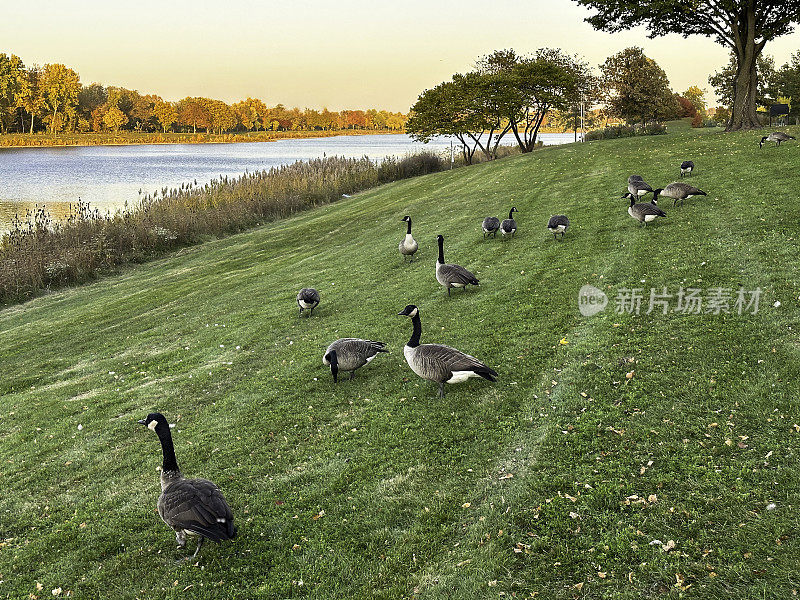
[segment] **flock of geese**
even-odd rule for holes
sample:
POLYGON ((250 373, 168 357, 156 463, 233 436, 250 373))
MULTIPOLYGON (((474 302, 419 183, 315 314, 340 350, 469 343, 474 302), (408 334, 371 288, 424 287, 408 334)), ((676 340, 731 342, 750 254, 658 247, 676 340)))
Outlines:
MULTIPOLYGON (((237 531, 231 509, 219 488, 208 479, 185 479, 177 463, 169 423, 162 413, 152 413, 138 422, 157 434, 161 444, 163 460, 160 478, 162 492, 157 503, 158 512, 166 524, 174 530, 179 548, 185 548, 188 536, 198 537, 196 551, 189 559, 196 558, 206 538, 218 542, 234 538, 237 531)), ((410 318, 412 322, 412 334, 404 349, 404 356, 410 368, 420 377, 438 383, 438 397, 444 397, 444 383, 453 384, 477 377, 496 382, 498 373, 472 356, 446 345, 420 343, 422 329, 419 307, 408 304, 398 315, 410 318)), ((689 198, 708 195, 703 191, 684 182, 673 182, 663 188, 653 189, 639 174, 628 177, 628 192, 622 197, 630 200, 629 215, 644 225, 667 214, 657 205, 659 196, 673 199, 673 207, 689 198), (651 202, 636 202, 649 193, 653 194, 651 202)), ((372 361, 378 354, 387 352, 384 342, 355 338, 341 338, 326 347, 322 361, 329 368, 336 383, 339 371, 349 372, 352 380, 356 370, 372 361)), ((436 264, 436 280, 450 292, 452 287, 463 288, 480 283, 473 274, 461 265, 444 263, 444 238, 441 234, 437 238, 439 252, 436 264)), ((514 214, 518 210, 512 206, 508 218, 501 222, 495 217, 486 217, 482 223, 483 235, 495 237, 498 230, 505 236, 513 237, 517 230, 514 214)), ((320 302, 319 292, 312 288, 302 288, 296 298, 300 317, 306 309, 310 318, 320 302)), ((404 260, 412 260, 419 247, 411 232, 412 222, 409 215, 401 220, 407 223, 407 232, 398 249, 404 260)), ((547 228, 557 240, 558 233, 563 238, 570 222, 566 215, 554 215, 548 221, 547 228)), ((774 141, 778 147, 781 142, 796 138, 780 132, 776 132, 762 138, 759 147, 767 141, 774 141)), ((680 166, 680 177, 691 175, 695 167, 693 161, 684 161, 680 166)))
MULTIPOLYGON (((414 305, 408 305, 397 315, 409 317, 412 321, 412 334, 404 349, 404 356, 411 370, 423 379, 437 383, 439 387, 438 396, 444 397, 444 385, 462 382, 472 377, 480 377, 494 382, 499 374, 473 356, 443 344, 421 344, 421 321, 419 308, 414 305)), ((358 338, 340 338, 331 343, 323 354, 322 363, 330 369, 335 383, 340 371, 349 372, 352 381, 356 370, 366 365, 381 353, 388 352, 385 342, 358 338)), ((469 285, 479 286, 479 281, 472 272, 460 265, 444 261, 444 236, 437 235, 438 255, 435 267, 436 281, 445 288, 449 297, 453 288, 466 289, 469 285)), ((482 224, 484 238, 500 231, 503 236, 513 237, 517 230, 517 224, 513 214, 519 211, 513 206, 509 212, 509 217, 501 222, 495 217, 486 217, 482 224)), ((412 218, 407 215, 400 221, 407 224, 406 234, 399 244, 398 250, 404 261, 411 261, 420 246, 412 234, 412 218)), ((296 299, 302 317, 303 310, 309 309, 309 318, 320 301, 320 295, 315 288, 303 288, 298 293, 296 299)), ((562 215, 551 219, 552 230, 563 235, 569 221, 562 215)))
MULTIPOLYGON (((628 179, 628 192, 621 197, 630 201, 628 213, 631 217, 639 221, 642 227, 655 219, 668 216, 658 205, 659 195, 673 200, 673 208, 680 202, 682 206, 685 200, 697 196, 704 196, 708 194, 700 189, 684 182, 673 182, 662 188, 653 189, 640 175, 631 175, 628 179), (636 202, 649 193, 653 194, 650 202, 636 202)), ((689 175, 695 170, 694 161, 687 160, 682 162, 680 166, 681 177, 689 175)))

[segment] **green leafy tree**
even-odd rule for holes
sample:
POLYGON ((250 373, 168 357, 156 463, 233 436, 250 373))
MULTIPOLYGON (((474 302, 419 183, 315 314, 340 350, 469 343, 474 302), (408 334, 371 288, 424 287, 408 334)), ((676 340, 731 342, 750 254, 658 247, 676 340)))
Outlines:
POLYGON ((62 64, 46 64, 42 70, 40 85, 44 106, 48 113, 46 120, 51 132, 57 132, 63 129, 75 113, 78 102, 78 96, 80 89, 80 82, 78 73, 62 64))
POLYGON ((495 93, 499 109, 522 152, 530 152, 535 148, 539 130, 550 111, 562 111, 570 109, 579 113, 581 102, 589 103, 596 94, 597 84, 586 63, 557 49, 541 48, 531 57, 518 56, 513 49, 500 50, 479 60, 477 66, 481 72, 495 78, 489 88, 499 87, 500 93, 495 93))
POLYGON ((767 43, 793 31, 793 25, 800 20, 800 2, 779 0, 574 0, 579 4, 594 9, 596 13, 586 19, 594 28, 612 32, 617 32, 639 26, 646 26, 652 39, 674 32, 683 36, 698 35, 713 37, 719 43, 731 49, 736 58, 736 69, 731 87, 731 117, 726 130, 758 128, 761 124, 756 114, 758 81, 757 61, 767 43))
MULTIPOLYGON (((770 55, 760 54, 756 62, 757 83, 756 88, 755 102, 756 108, 765 106, 769 103, 769 99, 776 97, 775 84, 776 74, 774 60, 770 55)), ((734 102, 734 93, 737 68, 737 61, 736 56, 732 51, 727 65, 709 77, 709 83, 717 96, 719 96, 723 104, 728 107, 732 107, 734 102)))
POLYGON ((497 76, 493 74, 468 73, 454 75, 452 79, 422 93, 411 110, 411 114, 405 126, 408 133, 415 139, 426 143, 436 136, 454 136, 459 140, 464 158, 468 165, 472 163, 476 151, 481 150, 489 160, 493 157, 492 146, 493 136, 495 149, 506 129, 495 135, 502 123, 501 105, 488 93, 501 91, 499 87, 491 85, 497 76))
POLYGON ((601 65, 602 81, 608 113, 624 120, 629 123, 641 122, 660 121, 677 116, 679 108, 674 96, 669 87, 669 82, 665 72, 651 59, 645 56, 641 48, 630 47, 610 57, 601 65))
POLYGON ((776 74, 775 81, 775 86, 781 96, 785 96, 790 100, 791 114, 796 117, 800 111, 800 50, 791 57, 790 61, 783 65, 776 74))

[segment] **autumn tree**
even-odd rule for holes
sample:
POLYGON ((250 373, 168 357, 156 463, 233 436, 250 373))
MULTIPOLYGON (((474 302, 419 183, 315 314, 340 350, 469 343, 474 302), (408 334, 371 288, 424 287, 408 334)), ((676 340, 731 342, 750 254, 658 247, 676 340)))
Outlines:
POLYGON ((237 102, 230 106, 236 116, 238 123, 242 125, 247 131, 252 130, 259 121, 259 117, 253 109, 249 102, 250 98, 248 100, 237 102))
POLYGON ((86 126, 98 132, 105 115, 105 110, 98 110, 106 104, 108 100, 108 92, 105 87, 98 83, 93 83, 88 86, 82 86, 78 94, 78 102, 77 111, 79 123, 85 122, 86 126))
POLYGON ((676 95, 675 98, 677 102, 679 107, 677 116, 680 118, 691 117, 695 117, 697 114, 697 110, 694 104, 688 99, 682 96, 676 95))
POLYGON ((75 114, 75 109, 78 103, 78 96, 80 89, 80 83, 78 73, 62 64, 46 64, 42 71, 40 86, 45 107, 48 112, 47 121, 51 132, 57 132, 64 128, 66 124, 75 114))
POLYGON ((166 133, 178 119, 178 113, 174 104, 159 99, 154 102, 153 112, 154 117, 162 128, 164 133, 166 133))
POLYGON ((688 99, 698 113, 705 114, 706 108, 705 95, 707 91, 695 85, 689 87, 682 95, 682 97, 688 99))
POLYGON ((177 110, 179 123, 193 128, 193 133, 197 133, 197 127, 210 128, 210 115, 207 109, 203 98, 192 97, 188 97, 178 102, 177 110))
POLYGON ((21 106, 23 89, 25 82, 25 68, 21 59, 17 56, 0 53, 0 133, 4 133, 15 119, 17 108, 21 106))
POLYGON ((679 108, 669 86, 669 82, 664 70, 642 52, 642 48, 630 47, 610 57, 601 65, 602 81, 608 113, 624 120, 629 123, 640 122, 644 124, 650 121, 660 121, 677 116, 679 108))
POLYGON ((713 37, 719 43, 731 49, 736 59, 736 69, 731 87, 732 109, 727 131, 762 127, 756 115, 758 82, 757 61, 767 43, 794 30, 792 25, 800 21, 800 2, 787 2, 783 0, 574 0, 579 4, 597 10, 595 14, 586 19, 594 28, 616 32, 643 25, 647 27, 651 38, 673 33, 684 36, 701 35, 713 37))
POLYGON ((111 106, 106 110, 102 120, 105 125, 116 133, 120 128, 122 126, 128 122, 128 118, 123 111, 115 106, 111 106))
POLYGON ((34 124, 36 117, 41 118, 45 109, 45 104, 41 87, 41 79, 42 71, 36 64, 24 72, 24 81, 20 91, 19 106, 30 115, 30 127, 29 132, 32 134, 34 130, 34 124))
POLYGON ((219 100, 203 99, 209 116, 209 123, 208 127, 212 130, 216 130, 220 134, 224 131, 233 129, 237 126, 238 122, 237 118, 231 107, 224 102, 219 100))
POLYGON ((394 113, 387 113, 386 120, 386 125, 389 130, 395 131, 399 131, 405 128, 407 123, 408 117, 400 112, 396 112, 394 113))

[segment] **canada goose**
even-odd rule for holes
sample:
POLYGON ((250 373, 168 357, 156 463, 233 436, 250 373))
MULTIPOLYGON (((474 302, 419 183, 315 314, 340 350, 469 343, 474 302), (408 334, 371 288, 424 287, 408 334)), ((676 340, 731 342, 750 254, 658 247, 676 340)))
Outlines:
POLYGON ((439 344, 420 344, 421 324, 418 308, 414 305, 408 305, 398 315, 411 317, 413 324, 413 331, 410 339, 404 348, 404 355, 410 368, 421 378, 437 382, 439 386, 438 394, 441 399, 444 395, 444 383, 458 383, 473 377, 481 377, 490 381, 496 381, 497 372, 483 364, 475 358, 451 347, 439 344))
POLYGON ((350 381, 354 378, 354 371, 373 360, 378 353, 387 352, 383 342, 355 338, 342 338, 331 343, 326 350, 322 360, 324 365, 329 366, 335 383, 338 381, 338 373, 340 371, 350 371, 350 381))
POLYGON ((659 195, 674 199, 673 200, 673 208, 679 200, 682 206, 684 201, 684 200, 696 196, 706 196, 707 193, 691 185, 681 182, 674 182, 661 189, 661 188, 654 190, 654 202, 659 195))
POLYGON ((496 217, 490 217, 492 216, 484 218, 482 225, 483 235, 484 239, 489 233, 495 237, 497 232, 500 227, 500 220, 496 217))
POLYGON ((653 191, 652 187, 648 184, 642 179, 637 179, 631 180, 629 177, 628 187, 628 191, 638 200, 644 195, 653 191))
POLYGON ((775 142, 777 147, 782 142, 795 139, 795 137, 782 132, 774 132, 766 136, 762 137, 759 145, 760 149, 766 141, 775 142))
POLYGON ((298 293, 296 298, 299 309, 299 316, 302 316, 303 309, 310 309, 309 317, 313 315, 313 309, 320 303, 320 296, 318 291, 313 288, 303 288, 298 293))
POLYGON ((631 217, 637 219, 644 227, 648 221, 649 222, 659 217, 667 217, 666 213, 653 203, 637 203, 633 195, 628 193, 622 197, 630 200, 630 205, 628 209, 628 212, 631 217))
POLYGON ((407 232, 405 238, 399 243, 399 252, 404 258, 409 257, 412 262, 413 260, 413 255, 418 249, 418 244, 412 236, 411 231, 412 222, 410 216, 405 216, 400 222, 407 222, 407 232))
POLYGON ((567 216, 563 215, 555 215, 550 218, 547 226, 549 231, 554 234, 554 239, 557 239, 557 234, 561 232, 562 240, 566 230, 569 226, 569 220, 567 216))
POLYGON ((185 479, 177 463, 169 424, 162 413, 150 413, 145 419, 137 421, 157 434, 162 445, 163 461, 160 480, 162 492, 157 501, 158 513, 166 524, 176 532, 176 538, 179 548, 185 548, 187 535, 200 536, 195 553, 190 558, 196 558, 205 538, 218 542, 235 538, 237 530, 231 509, 219 488, 211 481, 203 479, 185 479))
POLYGON ((444 264, 443 236, 438 234, 437 239, 439 250, 439 255, 437 259, 435 274, 438 282, 447 289, 448 295, 450 297, 450 288, 455 287, 466 288, 468 284, 479 285, 479 280, 469 271, 463 267, 455 264, 444 264))
POLYGON ((517 224, 513 217, 513 212, 518 212, 516 208, 513 206, 509 212, 509 217, 503 220, 500 226, 500 231, 503 236, 509 235, 513 236, 517 229, 517 224))
POLYGON ((692 160, 683 161, 680 166, 680 173, 681 177, 691 174, 695 166, 692 160))

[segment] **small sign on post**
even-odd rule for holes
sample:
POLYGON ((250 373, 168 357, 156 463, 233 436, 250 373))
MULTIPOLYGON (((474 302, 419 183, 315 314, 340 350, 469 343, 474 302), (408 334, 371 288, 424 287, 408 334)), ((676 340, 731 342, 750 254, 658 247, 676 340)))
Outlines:
POLYGON ((790 114, 789 113, 789 105, 784 103, 778 103, 770 105, 769 115, 770 127, 772 124, 772 119, 774 115, 776 117, 790 114))

